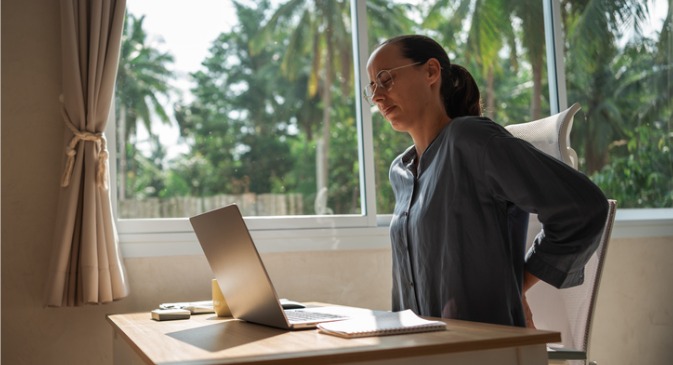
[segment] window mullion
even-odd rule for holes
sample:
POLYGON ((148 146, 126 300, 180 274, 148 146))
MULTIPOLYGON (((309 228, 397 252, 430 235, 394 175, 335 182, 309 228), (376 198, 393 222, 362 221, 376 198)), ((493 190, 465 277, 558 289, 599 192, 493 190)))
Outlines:
POLYGON ((551 115, 566 109, 568 104, 567 100, 563 46, 564 45, 560 12, 560 0, 543 0, 543 6, 544 20, 546 43, 548 72, 549 92, 550 96, 549 99, 551 115))
POLYGON ((351 0, 351 12, 355 79, 354 86, 354 93, 356 100, 356 113, 358 132, 358 146, 360 167, 360 186, 362 202, 362 210, 369 226, 375 226, 377 212, 376 207, 374 149, 373 142, 372 111, 363 104, 363 98, 360 97, 363 83, 363 76, 366 77, 366 64, 369 52, 366 10, 366 1, 351 0))

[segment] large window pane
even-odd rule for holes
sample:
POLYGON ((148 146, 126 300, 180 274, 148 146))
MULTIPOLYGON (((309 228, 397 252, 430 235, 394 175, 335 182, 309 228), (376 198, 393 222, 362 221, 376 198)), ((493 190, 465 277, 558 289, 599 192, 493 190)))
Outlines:
MULTIPOLYGON (((249 215, 363 214, 358 145, 373 144, 377 214, 390 214, 394 201, 387 177, 390 162, 413 142, 406 134, 394 132, 376 110, 372 115, 373 141, 357 141, 355 102, 350 21, 350 1, 251 1, 234 3, 222 0, 168 1, 130 0, 117 93, 118 163, 118 218, 184 217, 234 201, 249 215)), ((582 109, 575 119, 571 141, 581 159, 579 168, 600 185, 609 197, 620 200, 620 207, 673 207, 673 164, 671 151, 672 67, 671 12, 666 1, 560 1, 564 36, 565 71, 568 103, 580 102, 582 109)), ((480 86, 486 115, 504 125, 532 120, 550 114, 542 0, 527 0, 511 2, 465 0, 415 1, 368 0, 365 7, 369 50, 384 39, 407 32, 431 35, 446 47, 453 62, 467 66, 480 86)))
POLYGON ((148 218, 185 217, 235 201, 247 216, 266 215, 362 214, 354 91, 350 1, 261 1, 233 2, 220 0, 176 1, 151 1, 129 0, 117 89, 116 110, 118 137, 118 218, 148 218))
POLYGON ((561 1, 563 28, 566 36, 565 67, 569 102, 579 102, 583 108, 575 119, 572 141, 580 156, 580 168, 592 177, 611 198, 617 199, 621 208, 673 207, 673 155, 671 151, 673 136, 673 54, 672 13, 667 0, 631 1, 561 1))

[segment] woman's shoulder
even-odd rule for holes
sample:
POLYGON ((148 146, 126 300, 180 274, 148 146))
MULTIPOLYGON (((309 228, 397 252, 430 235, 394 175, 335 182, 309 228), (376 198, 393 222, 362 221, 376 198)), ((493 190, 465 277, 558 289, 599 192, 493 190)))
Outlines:
POLYGON ((488 117, 472 116, 464 116, 462 117, 454 118, 450 123, 455 129, 474 130, 495 130, 503 128, 488 117))
POLYGON ((392 165, 401 164, 405 164, 409 163, 409 161, 416 157, 416 150, 414 145, 411 145, 403 152, 394 158, 392 165))
POLYGON ((477 141, 481 140, 485 141, 489 140, 493 137, 506 135, 508 134, 504 128, 487 117, 466 116, 453 119, 451 122, 447 131, 449 136, 456 141, 463 141, 467 140, 472 141, 477 141))

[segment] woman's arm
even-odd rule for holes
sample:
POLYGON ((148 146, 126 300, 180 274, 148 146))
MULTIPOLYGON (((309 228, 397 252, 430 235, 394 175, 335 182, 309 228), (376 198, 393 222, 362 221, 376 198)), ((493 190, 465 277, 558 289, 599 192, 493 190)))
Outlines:
POLYGON ((492 137, 485 151, 484 160, 484 169, 495 196, 512 203, 530 213, 536 213, 543 226, 543 230, 536 238, 533 246, 526 257, 526 271, 538 278, 558 288, 569 287, 582 284, 584 276, 584 266, 597 247, 607 214, 608 206, 607 199, 597 186, 581 173, 536 149, 525 141, 512 137, 506 133, 492 137))

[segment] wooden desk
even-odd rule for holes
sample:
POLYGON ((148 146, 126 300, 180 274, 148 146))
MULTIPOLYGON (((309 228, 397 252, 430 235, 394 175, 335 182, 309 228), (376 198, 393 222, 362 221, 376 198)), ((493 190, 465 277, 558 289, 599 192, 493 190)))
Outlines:
POLYGON ((387 364, 446 364, 448 360, 456 364, 547 364, 546 342, 560 342, 560 333, 444 319, 448 326, 447 331, 388 336, 345 339, 320 333, 316 330, 286 331, 248 323, 229 318, 219 318, 213 314, 192 315, 191 319, 159 322, 152 320, 149 312, 111 315, 107 317, 114 329, 114 364, 209 364, 387 364))

